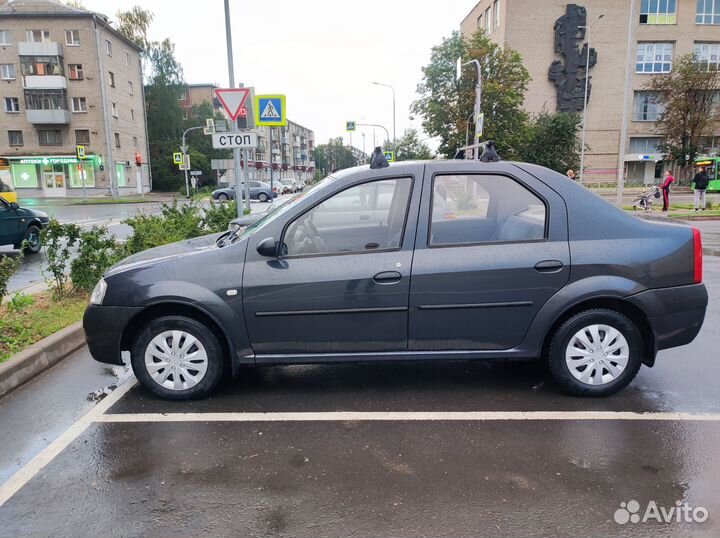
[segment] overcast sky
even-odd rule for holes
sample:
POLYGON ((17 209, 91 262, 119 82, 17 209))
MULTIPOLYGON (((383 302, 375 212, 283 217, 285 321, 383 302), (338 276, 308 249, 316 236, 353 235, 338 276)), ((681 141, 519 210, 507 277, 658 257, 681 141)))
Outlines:
MULTIPOLYGON (((433 3, 416 0, 365 0, 361 2, 342 0, 266 0, 260 1, 230 0, 236 80, 255 87, 257 93, 286 93, 289 118, 315 131, 317 143, 325 143, 329 137, 345 136, 344 121, 353 119, 359 122, 383 124, 392 133, 392 102, 390 89, 371 85, 372 80, 394 85, 397 98, 397 136, 410 126, 420 127, 420 119, 409 120, 409 107, 421 76, 421 68, 428 62, 431 48, 459 27, 462 19, 475 4, 477 0, 448 0, 433 3)), ((228 82, 223 0, 211 0, 174 2, 159 0, 83 0, 86 8, 104 13, 112 19, 117 11, 140 4, 154 13, 155 19, 151 31, 151 39, 171 38, 174 43, 188 83, 215 83, 224 87, 228 82)), ((371 151, 372 129, 366 129, 366 150, 371 151)), ((362 149, 362 136, 359 132, 353 136, 353 145, 362 149)))

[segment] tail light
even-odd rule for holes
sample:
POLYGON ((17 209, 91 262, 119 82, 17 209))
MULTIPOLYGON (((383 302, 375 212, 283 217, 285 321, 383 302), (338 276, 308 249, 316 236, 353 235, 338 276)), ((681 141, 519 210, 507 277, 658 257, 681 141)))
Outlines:
POLYGON ((693 227, 694 249, 694 283, 698 284, 702 282, 703 273, 702 246, 701 234, 698 228, 693 227))

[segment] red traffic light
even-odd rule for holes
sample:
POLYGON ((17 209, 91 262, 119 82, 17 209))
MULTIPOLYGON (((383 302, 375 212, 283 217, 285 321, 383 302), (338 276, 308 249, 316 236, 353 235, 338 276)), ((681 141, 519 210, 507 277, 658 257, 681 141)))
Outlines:
POLYGON ((142 165, 142 157, 139 151, 135 153, 135 158, 136 166, 138 166, 138 167, 142 165))

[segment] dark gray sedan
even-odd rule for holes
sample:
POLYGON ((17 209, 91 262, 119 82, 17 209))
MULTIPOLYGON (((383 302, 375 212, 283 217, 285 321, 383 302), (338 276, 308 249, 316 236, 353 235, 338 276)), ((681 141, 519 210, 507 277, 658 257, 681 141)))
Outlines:
MULTIPOLYGON (((255 199, 264 202, 270 201, 277 196, 277 192, 272 189, 269 184, 257 181, 250 181, 249 183, 250 199, 255 199)), ((219 188, 212 192, 212 196, 214 200, 221 201, 234 200, 236 196, 235 187, 219 188)), ((241 198, 245 197, 244 190, 241 194, 241 198)))
POLYGON ((241 373, 240 366, 354 361, 538 359, 547 362, 557 384, 572 395, 609 396, 629 384, 643 364, 652 367, 660 350, 690 343, 703 324, 708 297, 702 278, 702 250, 699 232, 692 227, 639 220, 560 174, 535 165, 454 160, 396 163, 387 168, 356 167, 336 173, 242 230, 161 247, 128 258, 109 271, 96 287, 83 321, 90 351, 98 361, 121 365, 121 351, 129 351, 134 372, 142 384, 162 398, 181 399, 209 395, 226 372, 241 373))

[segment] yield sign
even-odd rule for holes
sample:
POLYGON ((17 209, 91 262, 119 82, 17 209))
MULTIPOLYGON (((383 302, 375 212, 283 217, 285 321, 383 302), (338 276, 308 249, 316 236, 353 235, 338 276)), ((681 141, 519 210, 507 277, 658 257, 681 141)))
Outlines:
POLYGON ((227 88, 225 89, 216 89, 215 94, 225 109, 227 113, 233 121, 237 119, 241 112, 247 99, 250 94, 250 88, 227 88))

